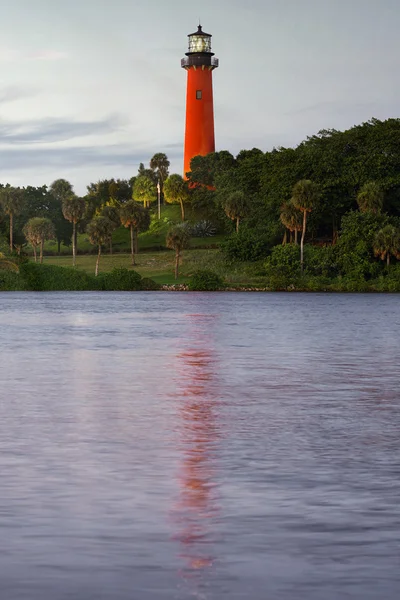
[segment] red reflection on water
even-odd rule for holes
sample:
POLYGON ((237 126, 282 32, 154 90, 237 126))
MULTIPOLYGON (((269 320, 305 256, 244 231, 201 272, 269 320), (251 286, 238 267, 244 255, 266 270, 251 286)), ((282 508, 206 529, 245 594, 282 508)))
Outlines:
MULTIPOLYGON (((204 323, 199 332, 196 328, 194 336, 198 345, 177 354, 177 380, 179 384, 179 391, 176 399, 180 416, 179 435, 181 458, 178 476, 179 488, 179 496, 173 510, 174 522, 178 530, 174 537, 181 545, 180 555, 185 561, 184 575, 188 576, 190 572, 201 570, 213 566, 215 558, 212 551, 215 538, 215 519, 218 512, 218 506, 216 494, 216 446, 219 436, 217 421, 217 404, 216 357, 211 348, 203 342, 204 323)), ((198 317, 191 317, 198 324, 198 317)))

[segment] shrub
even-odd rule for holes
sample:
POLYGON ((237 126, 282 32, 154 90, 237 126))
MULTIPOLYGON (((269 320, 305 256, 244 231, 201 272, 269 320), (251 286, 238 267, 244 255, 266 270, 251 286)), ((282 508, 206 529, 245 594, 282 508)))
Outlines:
POLYGON ((224 286, 223 279, 219 275, 212 271, 208 270, 199 270, 194 272, 189 281, 188 286, 189 290, 194 291, 214 291, 221 290, 224 286))
POLYGON ((73 268, 53 266, 51 265, 41 265, 30 262, 21 265, 20 270, 21 275, 26 283, 26 289, 34 291, 82 291, 96 289, 94 285, 94 278, 89 275, 84 271, 80 271, 73 268))
POLYGON ((19 273, 14 272, 6 270, 0 270, 0 291, 26 291, 26 286, 25 282, 19 273))
POLYGON ((299 278, 301 273, 300 256, 300 248, 296 245, 291 244, 283 246, 275 246, 272 251, 265 264, 265 269, 269 282, 270 287, 274 289, 285 289, 290 285, 295 285, 299 278))
POLYGON ((382 270, 382 266, 374 259, 373 244, 377 231, 385 226, 388 222, 387 216, 378 216, 371 213, 363 213, 354 211, 345 215, 342 220, 342 230, 336 247, 338 266, 341 273, 351 278, 351 280, 369 279, 378 277, 382 270))
POLYGON ((150 278, 142 278, 141 281, 141 289, 147 291, 156 291, 161 289, 161 285, 150 278))
POLYGON ((225 241, 221 246, 221 248, 226 258, 230 261, 256 261, 266 257, 272 247, 271 238, 269 235, 258 231, 253 231, 243 227, 237 234, 234 234, 225 241))
POLYGON ((196 223, 190 225, 190 235, 193 237, 213 237, 216 233, 216 229, 212 222, 207 220, 203 220, 196 223))
POLYGON ((311 276, 332 278, 338 275, 337 252, 337 246, 332 246, 320 247, 309 245, 304 246, 304 259, 305 273, 311 276))
POLYGON ((115 268, 111 272, 103 273, 97 277, 97 281, 98 289, 105 291, 133 291, 142 289, 141 282, 141 276, 135 271, 124 268, 115 268))

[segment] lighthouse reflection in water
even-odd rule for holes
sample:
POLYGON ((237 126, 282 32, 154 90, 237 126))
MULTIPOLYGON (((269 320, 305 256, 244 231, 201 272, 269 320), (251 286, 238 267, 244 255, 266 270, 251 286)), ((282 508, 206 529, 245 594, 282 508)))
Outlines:
POLYGON ((187 315, 187 341, 177 352, 176 376, 179 387, 176 399, 179 416, 178 435, 181 457, 177 475, 179 488, 178 496, 172 512, 172 518, 176 531, 175 539, 179 542, 179 554, 183 564, 181 574, 184 579, 206 584, 207 577, 215 568, 216 557, 214 553, 217 537, 217 523, 219 513, 218 498, 218 490, 216 485, 217 473, 218 444, 220 439, 220 431, 218 425, 218 358, 210 338, 216 316, 200 315, 187 315))

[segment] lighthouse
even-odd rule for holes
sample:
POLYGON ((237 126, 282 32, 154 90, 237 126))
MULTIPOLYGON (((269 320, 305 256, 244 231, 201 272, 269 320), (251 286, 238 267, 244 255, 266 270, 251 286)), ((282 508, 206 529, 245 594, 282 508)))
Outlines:
POLYGON ((220 65, 211 48, 211 35, 203 31, 200 24, 196 33, 189 34, 189 47, 185 57, 181 61, 181 65, 187 72, 186 124, 184 150, 184 178, 190 170, 190 163, 193 157, 200 155, 204 156, 215 151, 213 92, 212 71, 220 65))

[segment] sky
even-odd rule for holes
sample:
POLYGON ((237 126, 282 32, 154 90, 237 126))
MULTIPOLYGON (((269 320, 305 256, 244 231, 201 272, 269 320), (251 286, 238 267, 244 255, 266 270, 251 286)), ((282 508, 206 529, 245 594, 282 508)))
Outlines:
POLYGON ((399 116, 400 80, 400 1, 392 0, 170 0, 0 0, 2 31, 0 39, 0 182, 23 186, 49 184, 58 177, 69 179, 79 194, 85 194, 87 184, 106 178, 129 178, 136 174, 140 162, 147 163, 155 152, 165 152, 171 160, 171 172, 182 173, 186 86, 186 73, 179 65, 187 49, 187 35, 196 30, 200 18, 205 31, 213 35, 213 49, 220 62, 220 68, 214 71, 216 149, 237 153, 242 149, 257 147, 265 151, 282 146, 293 146, 322 129, 345 129, 375 117, 381 119, 399 116))

